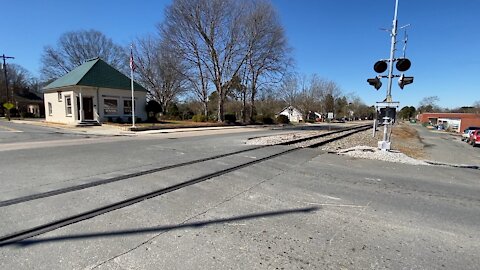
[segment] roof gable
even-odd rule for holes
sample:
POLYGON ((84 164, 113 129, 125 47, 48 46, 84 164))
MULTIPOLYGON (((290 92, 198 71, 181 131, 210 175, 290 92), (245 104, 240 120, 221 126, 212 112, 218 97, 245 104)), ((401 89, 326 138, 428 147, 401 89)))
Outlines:
MULTIPOLYGON (((95 58, 85 62, 65 75, 46 86, 43 90, 48 90, 68 86, 87 86, 105 88, 131 90, 131 79, 99 58, 95 58)), ((147 90, 134 81, 134 90, 137 91, 148 91, 147 90)))
POLYGON ((294 107, 290 105, 281 110, 278 114, 280 114, 284 112, 290 113, 288 112, 291 111, 293 113, 300 114, 301 116, 302 112, 301 111, 294 107))

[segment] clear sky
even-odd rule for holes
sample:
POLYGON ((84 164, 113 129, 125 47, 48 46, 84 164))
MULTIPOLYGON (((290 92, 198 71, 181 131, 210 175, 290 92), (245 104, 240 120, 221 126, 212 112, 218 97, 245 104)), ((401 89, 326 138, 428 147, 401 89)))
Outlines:
MULTIPOLYGON (((383 78, 383 87, 378 91, 367 84, 366 79, 376 76, 372 66, 377 60, 389 58, 390 36, 379 28, 390 28, 392 24, 395 0, 272 0, 273 5, 277 8, 289 41, 298 72, 305 75, 316 73, 325 78, 336 81, 345 93, 353 92, 368 104, 384 100, 387 83, 383 78)), ((407 55, 412 62, 412 67, 405 75, 415 77, 415 82, 401 91, 395 82, 392 92, 394 100, 401 102, 401 106, 408 105, 416 106, 423 97, 437 95, 440 99, 439 106, 452 108, 472 104, 480 99, 480 89, 478 82, 480 70, 480 0, 399 0, 399 25, 412 24, 408 29, 409 37, 407 55)), ((86 29, 95 29, 102 32, 119 44, 125 46, 135 37, 156 32, 155 25, 163 19, 163 8, 172 1, 166 0, 138 0, 134 1, 118 0, 103 1, 97 0, 68 1, 62 0, 4 0, 1 9, 2 33, 0 37, 0 53, 16 57, 12 62, 21 65, 37 76, 39 72, 41 54, 44 46, 55 44, 61 34, 67 31, 86 29)), ((399 39, 404 35, 400 32, 399 39)))

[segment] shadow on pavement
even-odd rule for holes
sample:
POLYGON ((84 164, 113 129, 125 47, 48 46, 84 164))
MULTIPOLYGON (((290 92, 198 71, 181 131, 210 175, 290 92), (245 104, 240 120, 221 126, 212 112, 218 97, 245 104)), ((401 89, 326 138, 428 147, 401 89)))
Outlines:
POLYGON ((233 221, 248 220, 260 218, 280 216, 289 214, 308 213, 316 211, 320 209, 320 207, 309 207, 307 208, 302 208, 274 211, 245 215, 202 221, 162 226, 150 227, 139 229, 123 230, 108 232, 90 233, 71 235, 41 238, 39 239, 31 239, 23 240, 19 242, 2 244, 1 246, 14 245, 20 247, 26 247, 32 245, 44 243, 64 241, 78 240, 105 237, 113 237, 151 233, 156 233, 185 228, 199 228, 213 224, 233 222, 233 221))

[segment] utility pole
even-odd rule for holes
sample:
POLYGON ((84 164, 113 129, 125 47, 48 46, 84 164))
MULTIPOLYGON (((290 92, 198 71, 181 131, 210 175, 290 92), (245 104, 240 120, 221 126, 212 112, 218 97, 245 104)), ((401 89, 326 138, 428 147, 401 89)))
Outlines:
MULTIPOLYGON (((9 101, 8 94, 8 79, 7 72, 6 59, 14 59, 14 57, 9 56, 5 56, 5 54, 2 54, 0 57, 2 57, 3 61, 3 65, 4 73, 5 83, 6 91, 5 93, 6 101, 9 101)), ((13 91, 12 93, 12 102, 13 100, 13 91)))
MULTIPOLYGON (((10 109, 11 109, 13 104, 11 102, 13 102, 13 87, 12 89, 11 100, 10 104, 9 101, 10 101, 8 95, 8 79, 7 72, 6 59, 14 59, 14 57, 9 56, 5 56, 5 54, 2 54, 1 56, 3 60, 3 64, 5 83, 5 88, 6 86, 5 93, 5 97, 6 99, 4 104, 2 104, 4 109, 6 109, 6 113, 5 114, 8 120, 10 121, 10 109)), ((1 100, 0 103, 2 103, 1 100)))

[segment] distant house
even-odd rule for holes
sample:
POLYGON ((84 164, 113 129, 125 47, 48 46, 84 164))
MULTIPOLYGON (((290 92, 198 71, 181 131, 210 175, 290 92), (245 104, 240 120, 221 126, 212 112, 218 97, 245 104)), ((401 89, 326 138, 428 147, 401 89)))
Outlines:
POLYGON ((304 122, 304 118, 302 112, 294 107, 292 106, 288 106, 285 108, 280 112, 276 115, 283 115, 287 116, 290 122, 304 122))
MULTIPOLYGON (((63 123, 76 125, 101 123, 107 121, 126 121, 131 120, 132 112, 131 82, 129 78, 99 58, 95 58, 87 61, 62 77, 56 80, 43 88, 44 92, 44 101, 46 121, 63 123)), ((146 96, 147 90, 138 84, 134 82, 135 104, 135 117, 143 120, 147 119, 145 108, 146 104, 146 96)))
POLYGON ((23 118, 25 116, 30 117, 40 117, 44 116, 44 110, 43 102, 42 98, 31 92, 25 90, 20 93, 14 95, 14 99, 16 107, 18 111, 23 118))

